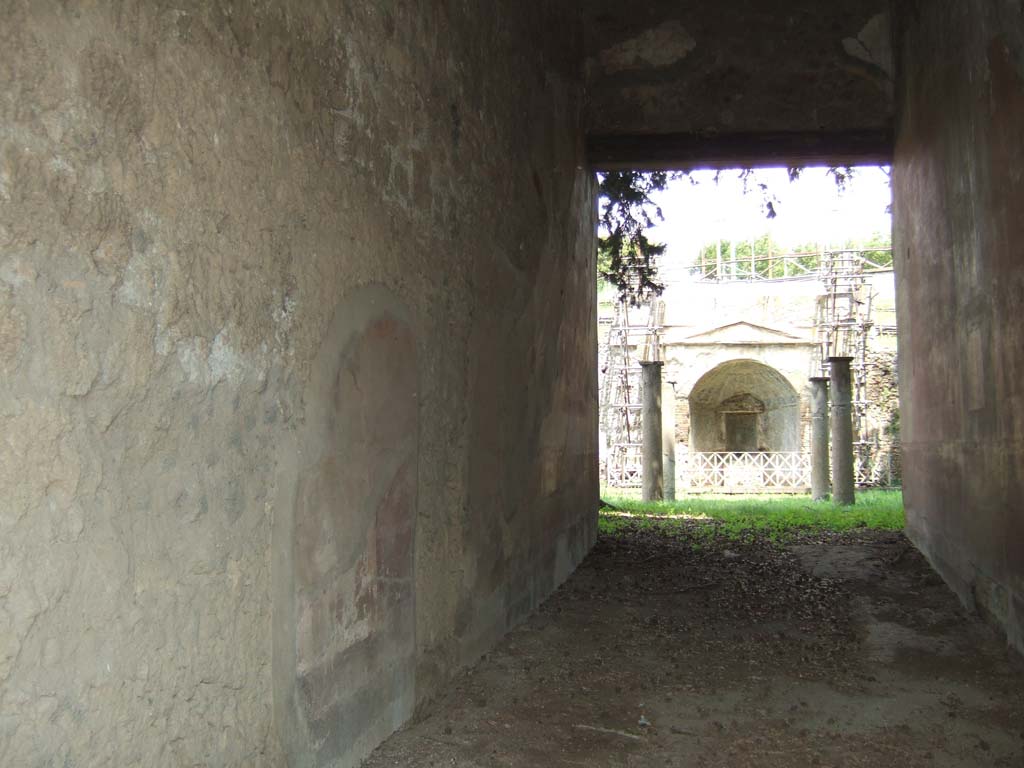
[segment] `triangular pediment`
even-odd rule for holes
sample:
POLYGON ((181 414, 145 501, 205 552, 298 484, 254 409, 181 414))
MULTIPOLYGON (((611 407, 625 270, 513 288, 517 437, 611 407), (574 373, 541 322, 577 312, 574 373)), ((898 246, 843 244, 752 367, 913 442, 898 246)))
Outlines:
POLYGON ((746 321, 737 321, 713 327, 685 337, 682 341, 686 344, 763 344, 800 343, 804 342, 805 338, 790 331, 757 324, 746 321))

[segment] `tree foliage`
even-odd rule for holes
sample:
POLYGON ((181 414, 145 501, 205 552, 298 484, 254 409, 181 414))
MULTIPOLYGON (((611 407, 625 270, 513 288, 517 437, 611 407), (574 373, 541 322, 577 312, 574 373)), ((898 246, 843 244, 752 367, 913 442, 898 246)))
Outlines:
POLYGON ((619 291, 620 298, 636 306, 661 294, 665 286, 656 280, 657 272, 656 259, 664 253, 666 246, 651 241, 645 232, 664 218, 662 211, 651 198, 651 194, 665 189, 670 175, 663 171, 650 172, 623 171, 610 172, 599 177, 599 223, 604 234, 598 238, 598 273, 619 291))
MULTIPOLYGON (((620 171, 599 175, 599 222, 602 233, 598 241, 598 275, 618 290, 620 298, 636 305, 649 301, 663 292, 665 286, 657 280, 657 258, 665 252, 667 246, 651 241, 646 234, 657 222, 665 220, 662 210, 651 198, 652 194, 666 189, 669 181, 686 173, 620 171)), ((739 169, 744 193, 749 193, 752 184, 761 194, 762 211, 767 219, 775 218, 778 199, 765 183, 758 181, 752 169, 739 169)), ((863 249, 865 256, 881 266, 891 264, 891 254, 883 250, 889 246, 889 236, 877 235, 867 243, 848 243, 847 248, 863 249)), ((834 166, 827 169, 841 195, 857 170, 849 166, 834 166)), ((755 261, 755 270, 767 277, 776 277, 783 266, 769 262, 759 263, 755 261)), ((779 252, 776 245, 763 236, 753 247, 754 255, 779 252)), ((751 257, 751 244, 737 244, 737 259, 751 257)), ((814 251, 806 253, 807 268, 817 264, 819 258, 816 245, 814 251)), ((790 183, 799 179, 803 168, 791 167, 788 171, 790 183)))
POLYGON ((724 264, 734 260, 745 265, 749 265, 752 255, 756 260, 754 269, 757 276, 765 278, 779 276, 774 273, 780 270, 780 266, 760 258, 773 254, 778 255, 783 252, 769 234, 763 234, 753 241, 737 241, 733 252, 734 244, 729 240, 721 240, 717 243, 704 244, 693 265, 701 267, 701 277, 710 277, 717 274, 718 258, 720 253, 724 264))
POLYGON ((848 242, 846 247, 860 249, 864 257, 881 267, 891 267, 893 263, 891 233, 883 233, 877 232, 865 240, 848 242))
MULTIPOLYGON (((753 240, 738 241, 734 244, 726 239, 705 244, 692 262, 702 278, 713 278, 740 277, 747 279, 754 277, 770 279, 817 271, 821 264, 822 246, 816 242, 808 242, 784 250, 767 234, 763 234, 753 240), (723 274, 719 275, 719 255, 723 274), (753 259, 753 275, 749 266, 753 259), (782 261, 781 256, 786 256, 787 264, 782 261)), ((862 256, 878 267, 883 268, 892 266, 891 238, 888 234, 877 232, 867 238, 851 238, 840 246, 827 248, 828 251, 859 251, 862 256)))

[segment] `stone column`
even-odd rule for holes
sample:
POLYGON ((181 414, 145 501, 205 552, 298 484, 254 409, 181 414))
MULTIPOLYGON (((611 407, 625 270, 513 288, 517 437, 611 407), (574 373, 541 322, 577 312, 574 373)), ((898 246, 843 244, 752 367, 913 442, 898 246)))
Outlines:
POLYGON ((659 361, 641 362, 643 399, 642 410, 643 439, 642 448, 642 501, 659 501, 663 499, 662 428, 662 403, 661 378, 663 363, 659 361))
POLYGON ((811 395, 810 401, 811 431, 810 453, 811 467, 811 492, 813 500, 818 501, 827 499, 830 491, 829 472, 829 423, 828 400, 828 377, 810 377, 811 395))
POLYGON ((668 501, 674 501, 676 492, 675 471, 675 403, 676 405, 674 382, 664 382, 662 389, 662 442, 664 499, 668 501))
POLYGON ((855 503, 854 490, 855 479, 854 474, 853 437, 851 403, 852 395, 851 366, 851 357, 829 357, 831 389, 832 484, 833 500, 838 505, 851 505, 855 503))

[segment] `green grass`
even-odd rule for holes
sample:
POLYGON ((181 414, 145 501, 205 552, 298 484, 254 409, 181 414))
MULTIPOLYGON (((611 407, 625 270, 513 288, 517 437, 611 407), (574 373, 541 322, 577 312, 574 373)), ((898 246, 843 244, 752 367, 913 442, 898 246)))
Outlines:
POLYGON ((627 527, 656 527, 667 531, 684 526, 692 532, 694 523, 707 522, 707 534, 739 539, 762 534, 773 540, 784 540, 801 531, 811 532, 818 531, 841 532, 859 528, 902 530, 904 526, 904 512, 901 492, 872 490, 857 493, 856 504, 850 507, 838 507, 829 502, 813 502, 809 496, 694 496, 671 502, 646 503, 633 499, 604 498, 622 511, 603 509, 599 517, 599 528, 602 533, 613 534, 627 527))

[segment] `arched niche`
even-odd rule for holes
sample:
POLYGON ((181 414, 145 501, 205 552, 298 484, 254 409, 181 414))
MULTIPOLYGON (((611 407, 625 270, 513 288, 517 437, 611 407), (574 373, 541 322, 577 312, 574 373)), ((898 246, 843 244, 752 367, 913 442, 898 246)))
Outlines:
POLYGON ((705 373, 694 385, 688 397, 690 414, 690 447, 693 452, 752 451, 784 452, 800 450, 800 413, 798 392, 778 370, 755 360, 739 359, 721 363, 705 373))

